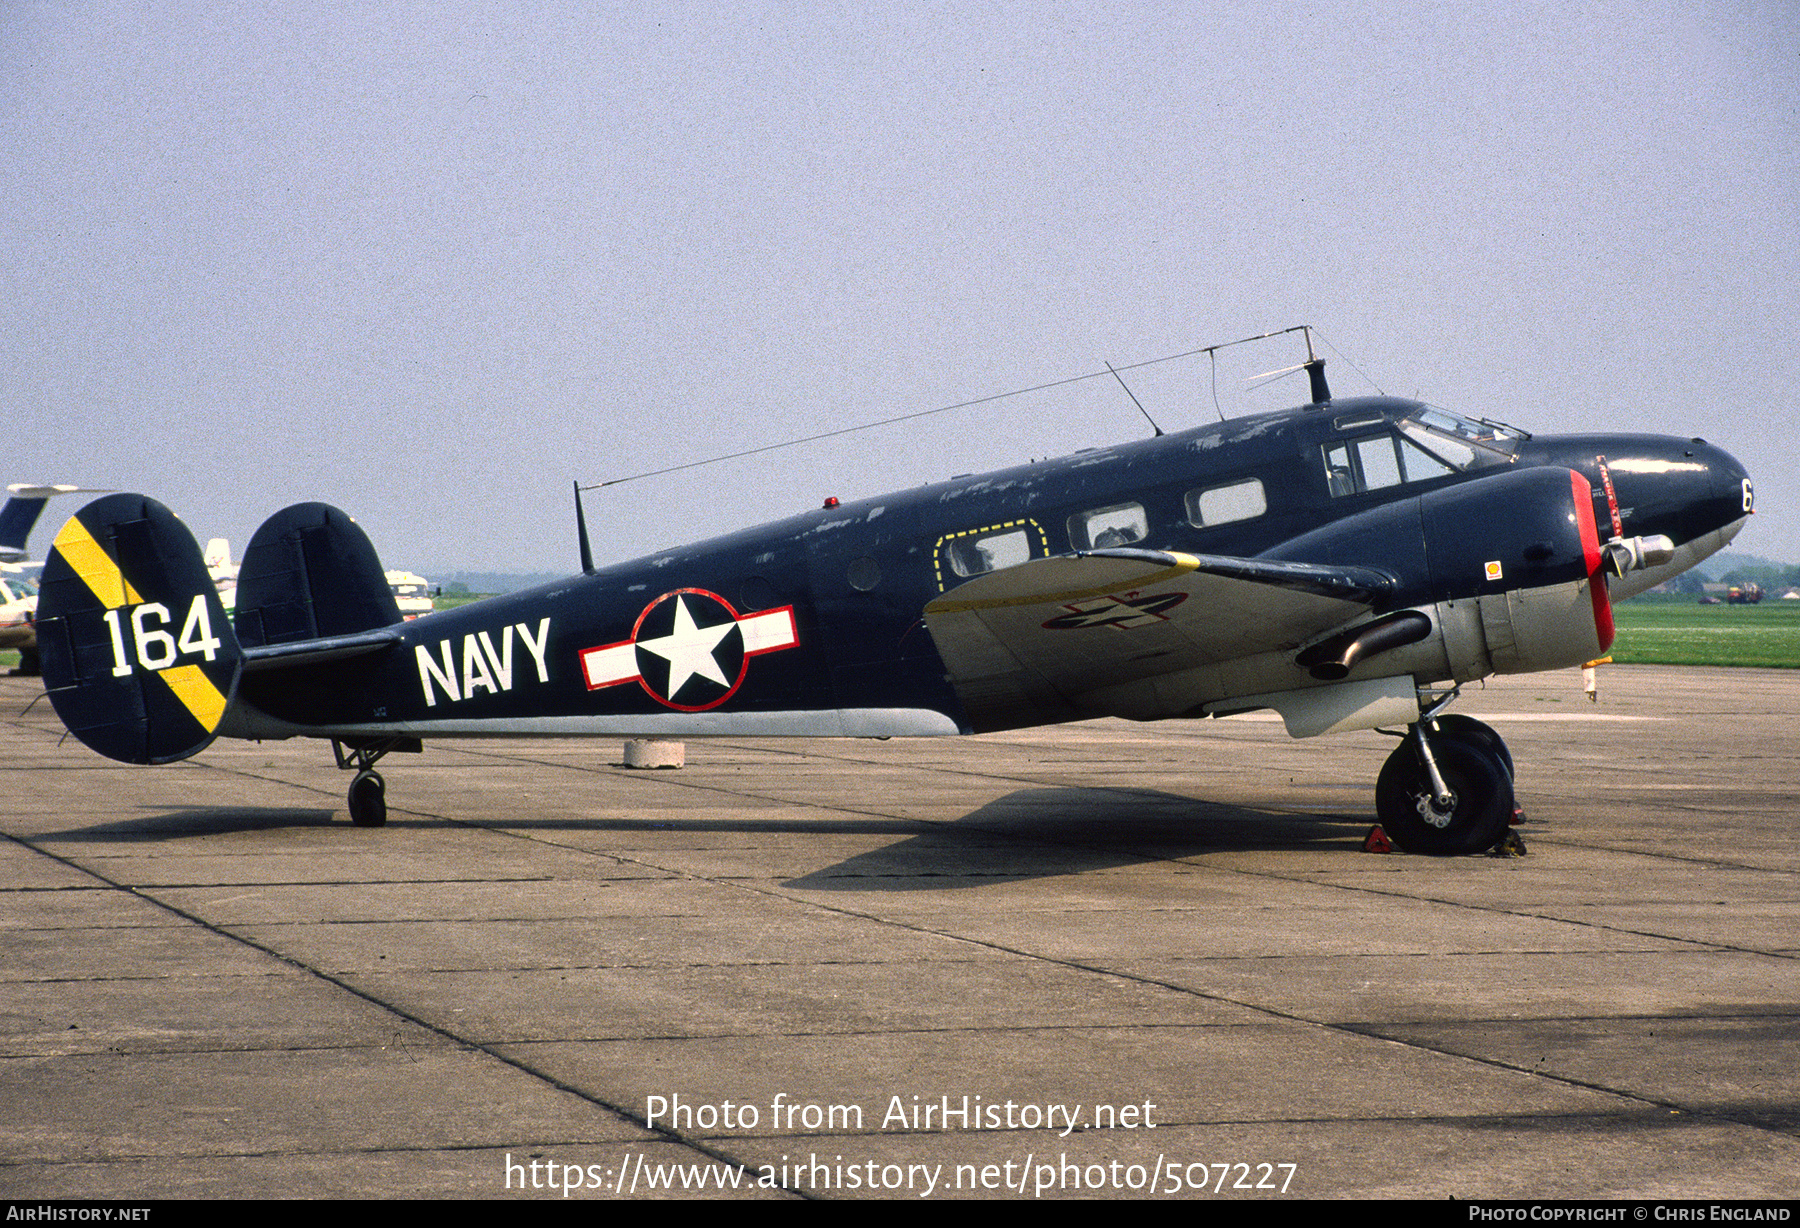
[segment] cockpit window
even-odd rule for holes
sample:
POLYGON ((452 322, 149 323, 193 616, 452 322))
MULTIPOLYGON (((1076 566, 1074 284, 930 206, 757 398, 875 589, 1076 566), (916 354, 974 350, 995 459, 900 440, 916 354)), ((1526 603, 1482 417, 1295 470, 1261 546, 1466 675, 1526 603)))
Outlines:
POLYGON ((1432 431, 1416 420, 1407 419, 1397 424, 1401 433, 1417 445, 1428 449, 1443 460, 1446 464, 1458 470, 1472 467, 1480 453, 1477 447, 1458 437, 1432 431))
POLYGON ((1368 429, 1388 425, 1385 418, 1345 416, 1333 420, 1333 427, 1349 436, 1323 444, 1323 462, 1331 495, 1341 496, 1433 479, 1463 471, 1512 462, 1520 444, 1529 435, 1497 422, 1471 419, 1437 407, 1421 405, 1405 416, 1392 421, 1393 432, 1368 429))
POLYGON ((1384 433, 1325 444, 1323 458, 1330 493, 1334 496, 1343 496, 1441 477, 1454 472, 1453 466, 1440 456, 1426 450, 1408 438, 1384 433))

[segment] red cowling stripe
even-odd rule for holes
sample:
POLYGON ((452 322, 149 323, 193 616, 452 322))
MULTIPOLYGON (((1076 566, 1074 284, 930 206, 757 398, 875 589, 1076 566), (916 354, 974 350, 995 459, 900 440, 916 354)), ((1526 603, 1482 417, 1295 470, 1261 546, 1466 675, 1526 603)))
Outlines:
POLYGON ((1615 628, 1608 589, 1601 567, 1602 558, 1593 507, 1593 488, 1578 471, 1570 470, 1573 501, 1577 525, 1581 536, 1600 651, 1604 654, 1611 646, 1615 637, 1615 628))

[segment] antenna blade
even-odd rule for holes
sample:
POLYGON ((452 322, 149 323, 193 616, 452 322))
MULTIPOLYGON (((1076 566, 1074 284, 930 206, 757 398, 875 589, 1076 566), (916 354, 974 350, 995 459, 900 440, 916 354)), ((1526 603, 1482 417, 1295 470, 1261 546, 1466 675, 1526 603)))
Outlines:
POLYGON ((593 563, 582 504, 580 483, 573 483, 578 532, 581 568, 584 574, 593 574, 595 570, 593 563))
POLYGON ((1111 372, 1137 408, 1151 426, 1156 437, 1160 437, 1164 434, 1160 427, 1148 413, 1128 387, 1119 372, 1107 361, 1107 369, 1111 372))

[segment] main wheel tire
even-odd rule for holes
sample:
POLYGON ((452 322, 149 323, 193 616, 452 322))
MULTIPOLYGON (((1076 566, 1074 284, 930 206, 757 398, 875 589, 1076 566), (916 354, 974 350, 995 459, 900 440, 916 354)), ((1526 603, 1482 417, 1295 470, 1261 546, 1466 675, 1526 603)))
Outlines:
POLYGON ((348 807, 353 823, 358 826, 369 827, 383 826, 386 822, 385 782, 379 774, 371 770, 363 770, 354 777, 348 790, 348 807))
POLYGON ((1455 713, 1438 716, 1434 722, 1439 732, 1447 736, 1473 743, 1485 749, 1500 761, 1509 780, 1517 780, 1514 764, 1509 748, 1499 734, 1490 726, 1470 716, 1455 713))
POLYGON ((1434 759, 1453 800, 1448 809, 1440 809, 1435 802, 1430 777, 1410 736, 1389 757, 1375 785, 1378 818, 1391 838, 1406 851, 1434 855, 1456 855, 1486 851, 1504 836, 1513 811, 1513 789, 1501 759, 1475 742, 1461 737, 1440 735, 1429 739, 1434 759))

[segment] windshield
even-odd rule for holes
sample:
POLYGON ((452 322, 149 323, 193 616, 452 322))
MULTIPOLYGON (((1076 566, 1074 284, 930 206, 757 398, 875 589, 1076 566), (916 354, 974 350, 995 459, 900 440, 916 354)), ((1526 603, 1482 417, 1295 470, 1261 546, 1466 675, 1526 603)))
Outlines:
POLYGON ((1397 426, 1403 435, 1456 469, 1463 470, 1510 461, 1516 454, 1519 444, 1528 437, 1526 433, 1501 423, 1467 418, 1439 407, 1424 406, 1398 422, 1397 426))

